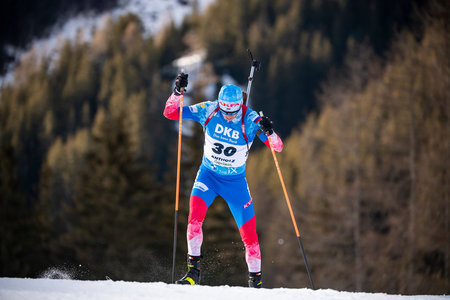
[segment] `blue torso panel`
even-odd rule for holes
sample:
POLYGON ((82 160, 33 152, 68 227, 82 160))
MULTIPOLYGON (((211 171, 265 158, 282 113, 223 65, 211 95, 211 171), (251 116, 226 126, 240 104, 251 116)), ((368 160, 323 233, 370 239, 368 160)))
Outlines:
MULTIPOLYGON (((243 109, 240 110, 238 114, 232 121, 228 121, 224 118, 222 113, 218 111, 213 115, 205 128, 205 123, 210 115, 214 112, 218 105, 218 101, 209 101, 183 108, 183 119, 197 121, 204 127, 205 135, 204 151, 202 164, 209 169, 221 175, 232 175, 245 174, 245 169, 248 153, 257 132, 260 127, 258 123, 260 119, 259 115, 248 107, 243 117, 243 109), (244 124, 247 141, 244 138, 242 122, 242 116, 244 119, 244 124)), ((265 136, 263 133, 262 137, 264 140, 265 136)))

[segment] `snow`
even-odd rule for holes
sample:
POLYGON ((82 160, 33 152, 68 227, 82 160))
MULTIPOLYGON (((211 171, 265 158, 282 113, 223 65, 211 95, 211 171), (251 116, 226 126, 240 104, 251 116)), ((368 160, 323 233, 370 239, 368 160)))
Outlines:
MULTIPOLYGON (((184 5, 180 5, 178 0, 126 0, 122 0, 120 5, 111 13, 115 17, 129 13, 137 14, 141 19, 143 23, 144 29, 146 31, 153 34, 158 32, 163 26, 167 24, 169 20, 173 20, 176 26, 180 25, 185 16, 192 12, 192 8, 190 4, 184 5)), ((202 12, 215 0, 199 0, 198 5, 199 11, 202 12)))
MULTIPOLYGON (((192 13, 192 6, 190 0, 187 5, 181 5, 178 0, 122 0, 117 7, 111 10, 100 13, 82 13, 60 22, 53 26, 48 36, 33 41, 28 49, 18 49, 6 44, 6 48, 10 55, 15 56, 16 62, 9 65, 7 73, 0 78, 2 85, 9 83, 13 81, 13 73, 17 62, 32 49, 42 56, 56 58, 63 40, 68 40, 73 41, 77 39, 83 41, 90 41, 96 29, 103 28, 107 19, 111 18, 115 20, 128 13, 132 13, 136 15, 141 19, 145 35, 154 35, 172 20, 176 26, 180 25, 186 16, 192 13)), ((200 12, 204 12, 211 3, 215 2, 215 0, 198 0, 198 8, 200 12)))
MULTIPOLYGON (((137 15, 142 21, 144 32, 150 35, 155 34, 172 20, 178 27, 182 22, 184 17, 192 13, 192 8, 190 4, 186 5, 180 5, 177 0, 122 0, 116 8, 99 14, 89 13, 85 13, 79 14, 54 26, 49 36, 32 42, 37 47, 43 46, 51 48, 58 40, 63 39, 75 40, 80 30, 83 30, 83 39, 90 40, 93 30, 97 28, 101 28, 104 24, 106 17, 110 17, 115 20, 124 15, 131 13, 137 15)), ((198 0, 199 11, 202 12, 216 0, 198 0)))
POLYGON ((234 300, 243 299, 272 300, 276 299, 295 300, 301 299, 316 300, 379 300, 383 299, 392 300, 425 300, 450 299, 450 296, 438 296, 424 295, 406 296, 381 294, 341 292, 329 289, 313 290, 305 288, 297 289, 288 288, 265 289, 253 289, 241 287, 219 286, 184 286, 155 282, 144 283, 136 282, 112 281, 108 280, 100 281, 86 281, 55 279, 44 279, 0 278, 0 299, 5 300, 45 300, 79 300, 88 299, 92 300, 149 299, 160 299, 169 300, 173 299, 218 300, 234 300))

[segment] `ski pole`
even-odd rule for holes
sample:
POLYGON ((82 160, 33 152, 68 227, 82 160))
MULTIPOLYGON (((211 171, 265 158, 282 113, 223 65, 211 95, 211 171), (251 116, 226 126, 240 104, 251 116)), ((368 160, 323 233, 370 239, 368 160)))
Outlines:
MULTIPOLYGON (((282 175, 276 155, 270 137, 268 137, 270 147, 274 160, 285 197, 289 210, 295 230, 299 243, 304 260, 308 275, 311 283, 312 289, 315 289, 315 287, 307 260, 303 245, 301 240, 299 231, 293 212, 289 198, 282 175)), ((248 79, 248 83, 246 97, 248 101, 250 98, 250 94, 253 77, 255 69, 259 70, 261 66, 260 62, 253 58, 251 51, 247 49, 248 54, 251 61, 251 67, 250 74, 248 79)), ((263 112, 260 112, 260 115, 263 116, 263 112)), ((244 99, 244 104, 246 104, 245 101, 244 99)))
MULTIPOLYGON (((273 148, 272 142, 269 136, 268 135, 268 139, 273 158, 275 163, 278 174, 283 190, 286 202, 287 203, 290 214, 294 227, 298 240, 304 260, 307 271, 311 285, 313 290, 315 289, 314 281, 313 280, 307 260, 306 254, 302 243, 299 231, 294 215, 288 194, 285 185, 281 171, 275 152, 273 148)), ((260 112, 260 115, 263 116, 263 112, 260 112)))
MULTIPOLYGON (((251 61, 251 67, 250 74, 248 78, 248 83, 246 95, 246 101, 249 101, 251 88, 252 83, 255 69, 258 70, 260 69, 261 63, 255 59, 254 59, 252 54, 250 50, 248 48, 247 50, 248 54, 251 61)), ((247 103, 243 103, 245 104, 248 106, 250 106, 246 104, 247 103)))
POLYGON ((172 283, 174 283, 175 263, 176 258, 177 238, 178 211, 179 195, 180 184, 181 152, 182 130, 182 124, 183 102, 183 96, 184 88, 181 88, 181 94, 179 108, 179 126, 178 143, 177 164, 177 168, 176 191, 175 209, 174 230, 173 257, 172 274, 172 283))

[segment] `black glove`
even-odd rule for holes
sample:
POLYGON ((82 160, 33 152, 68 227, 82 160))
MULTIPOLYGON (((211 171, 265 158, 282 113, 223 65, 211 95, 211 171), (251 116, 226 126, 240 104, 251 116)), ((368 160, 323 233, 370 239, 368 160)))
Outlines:
POLYGON ((267 117, 262 115, 260 123, 261 129, 265 134, 269 135, 273 134, 273 122, 267 117))
POLYGON ((179 73, 176 79, 175 84, 174 92, 178 97, 184 91, 188 84, 188 76, 189 75, 182 72, 180 73, 179 73))

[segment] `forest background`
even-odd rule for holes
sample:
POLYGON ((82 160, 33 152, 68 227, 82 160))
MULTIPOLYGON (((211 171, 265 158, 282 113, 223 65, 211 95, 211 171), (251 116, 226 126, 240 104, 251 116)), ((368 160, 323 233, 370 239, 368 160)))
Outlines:
MULTIPOLYGON (((276 130, 284 140, 285 148, 278 156, 316 285, 340 290, 412 294, 423 293, 435 294, 450 293, 450 118, 449 2, 442 0, 426 1, 292 0, 218 0, 203 14, 196 11, 177 27, 172 23, 155 36, 144 36, 140 18, 130 14, 109 22, 95 31, 92 41, 63 41, 56 60, 31 50, 15 68, 14 81, 1 87, 0 112, 1 277, 38 277, 51 268, 66 270, 78 279, 104 279, 105 275, 122 280, 170 282, 175 186, 177 125, 161 116, 165 101, 171 92, 176 73, 168 67, 176 58, 196 50, 206 49, 207 57, 196 85, 187 87, 193 102, 204 101, 203 86, 213 83, 220 87, 221 74, 229 74, 242 85, 246 84, 249 68, 246 49, 250 48, 263 65, 256 75, 252 91, 252 109, 264 111, 274 122, 276 130)), ((307 287, 309 282, 270 151, 256 141, 247 165, 247 176, 255 205, 262 254, 265 287, 307 287)), ((209 210, 204 226, 203 283, 210 285, 246 285, 247 273, 242 242, 225 202, 218 198, 209 210)), ((185 271, 185 235, 189 194, 201 157, 203 141, 201 127, 197 125, 183 139, 181 204, 178 231, 177 276, 185 271)), ((3 29, 1 42, 19 45, 32 34, 43 32, 48 20, 60 13, 64 6, 50 6, 9 19, 10 33, 3 29)), ((101 8, 112 6, 116 1, 99 1, 101 8)), ((2 68, 8 62, 2 51, 2 68)))

